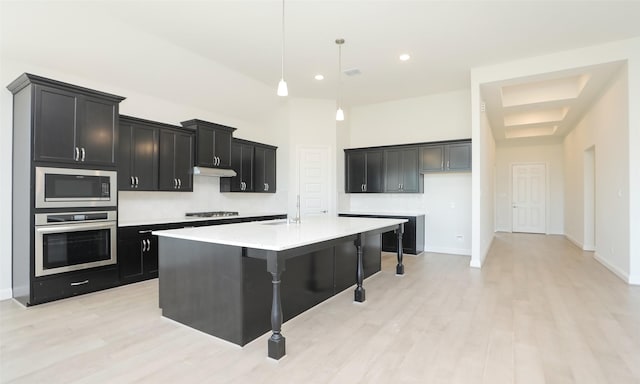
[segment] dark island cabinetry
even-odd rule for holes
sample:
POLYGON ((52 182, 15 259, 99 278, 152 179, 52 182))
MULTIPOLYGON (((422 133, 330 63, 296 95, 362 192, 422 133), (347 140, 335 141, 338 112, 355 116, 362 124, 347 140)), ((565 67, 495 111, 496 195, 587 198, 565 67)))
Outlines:
POLYGON ((345 184, 347 193, 370 193, 383 192, 384 188, 383 169, 383 164, 384 154, 382 150, 345 150, 346 173, 345 175, 346 179, 345 184))
POLYGON ((28 106, 33 111, 33 160, 43 162, 72 163, 77 165, 112 167, 116 166, 116 145, 118 138, 118 114, 119 102, 125 98, 64 83, 30 74, 24 74, 7 87, 15 93, 26 87, 31 87, 32 99, 33 104, 28 106))
POLYGON ((200 166, 214 168, 225 168, 227 169, 231 167, 231 145, 232 135, 236 128, 226 126, 196 119, 191 120, 180 123, 183 127, 196 130, 196 145, 195 165, 200 166))

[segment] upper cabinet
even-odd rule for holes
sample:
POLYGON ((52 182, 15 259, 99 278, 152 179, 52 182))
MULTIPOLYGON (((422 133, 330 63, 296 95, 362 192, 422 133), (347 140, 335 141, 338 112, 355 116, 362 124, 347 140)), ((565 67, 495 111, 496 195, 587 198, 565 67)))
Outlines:
POLYGON ((254 152, 254 192, 272 193, 276 193, 276 147, 260 144, 256 144, 254 152))
POLYGON ((186 128, 195 129, 196 135, 196 166, 215 168, 231 168, 231 145, 232 135, 236 128, 226 126, 196 119, 180 123, 186 128))
POLYGON ((118 186, 119 190, 130 190, 153 191, 158 189, 158 151, 159 135, 160 129, 156 123, 127 116, 120 116, 119 124, 118 169, 118 186))
POLYGON ((30 86, 32 96, 30 106, 33 118, 32 124, 34 137, 33 160, 44 162, 69 163, 85 166, 115 167, 117 159, 118 125, 118 112, 119 104, 124 98, 122 97, 84 88, 29 74, 24 74, 9 85, 8 89, 15 94, 30 86))
POLYGON ((382 150, 345 150, 345 164, 346 168, 345 177, 345 185, 346 193, 363 193, 367 192, 372 193, 383 192, 384 188, 383 178, 384 174, 383 162, 384 154, 382 150))
POLYGON ((276 193, 276 151, 277 147, 241 139, 233 138, 231 146, 231 166, 237 175, 233 177, 223 177, 220 181, 220 192, 251 192, 272 193, 276 193))
POLYGON ((194 136, 191 132, 187 132, 178 129, 174 130, 166 129, 160 130, 159 145, 159 170, 158 189, 164 191, 176 191, 189 192, 193 191, 193 144, 194 136))
POLYGON ((384 154, 385 158, 385 192, 398 193, 419 193, 423 191, 423 184, 421 180, 422 175, 419 172, 419 148, 415 147, 403 148, 401 147, 396 149, 385 150, 384 154))
POLYGON ((471 171, 471 141, 458 141, 454 142, 432 145, 426 145, 421 148, 421 166, 420 171, 424 173, 439 172, 460 172, 471 171))

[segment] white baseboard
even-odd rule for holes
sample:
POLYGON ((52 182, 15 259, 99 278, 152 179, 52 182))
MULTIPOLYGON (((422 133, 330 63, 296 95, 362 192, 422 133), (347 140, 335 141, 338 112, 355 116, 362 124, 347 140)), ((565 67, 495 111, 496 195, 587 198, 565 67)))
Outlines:
POLYGON ((425 252, 437 253, 450 254, 468 256, 472 255, 471 254, 471 250, 469 249, 454 248, 444 247, 425 247, 425 252))
POLYGON ((624 281, 629 284, 640 284, 640 281, 636 282, 637 283, 632 283, 630 278, 628 274, 621 270, 617 267, 610 263, 609 261, 602 257, 596 252, 595 254, 594 252, 594 258, 613 273, 624 281))
POLYGON ((0 292, 0 301, 10 299, 12 298, 12 290, 11 288, 7 288, 5 289, 1 289, 0 292))
POLYGON ((583 249, 583 244, 570 235, 566 234, 564 234, 565 238, 570 242, 576 246, 581 249, 583 249))

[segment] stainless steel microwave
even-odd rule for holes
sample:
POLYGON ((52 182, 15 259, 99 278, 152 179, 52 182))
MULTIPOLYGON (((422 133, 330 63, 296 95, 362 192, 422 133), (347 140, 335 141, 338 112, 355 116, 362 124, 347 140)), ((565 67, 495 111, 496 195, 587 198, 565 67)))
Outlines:
POLYGON ((41 167, 36 167, 35 176, 35 208, 72 208, 117 206, 117 172, 113 171, 41 167))

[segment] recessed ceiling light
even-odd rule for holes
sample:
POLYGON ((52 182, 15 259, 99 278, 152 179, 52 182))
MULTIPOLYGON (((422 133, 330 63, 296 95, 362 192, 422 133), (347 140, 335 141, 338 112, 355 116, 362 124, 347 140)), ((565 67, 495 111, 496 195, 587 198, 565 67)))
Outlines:
POLYGON ((319 81, 324 79, 324 76, 321 74, 316 74, 314 78, 319 81))
POLYGON ((399 57, 400 60, 403 61, 407 61, 412 57, 408 54, 401 54, 399 57))

